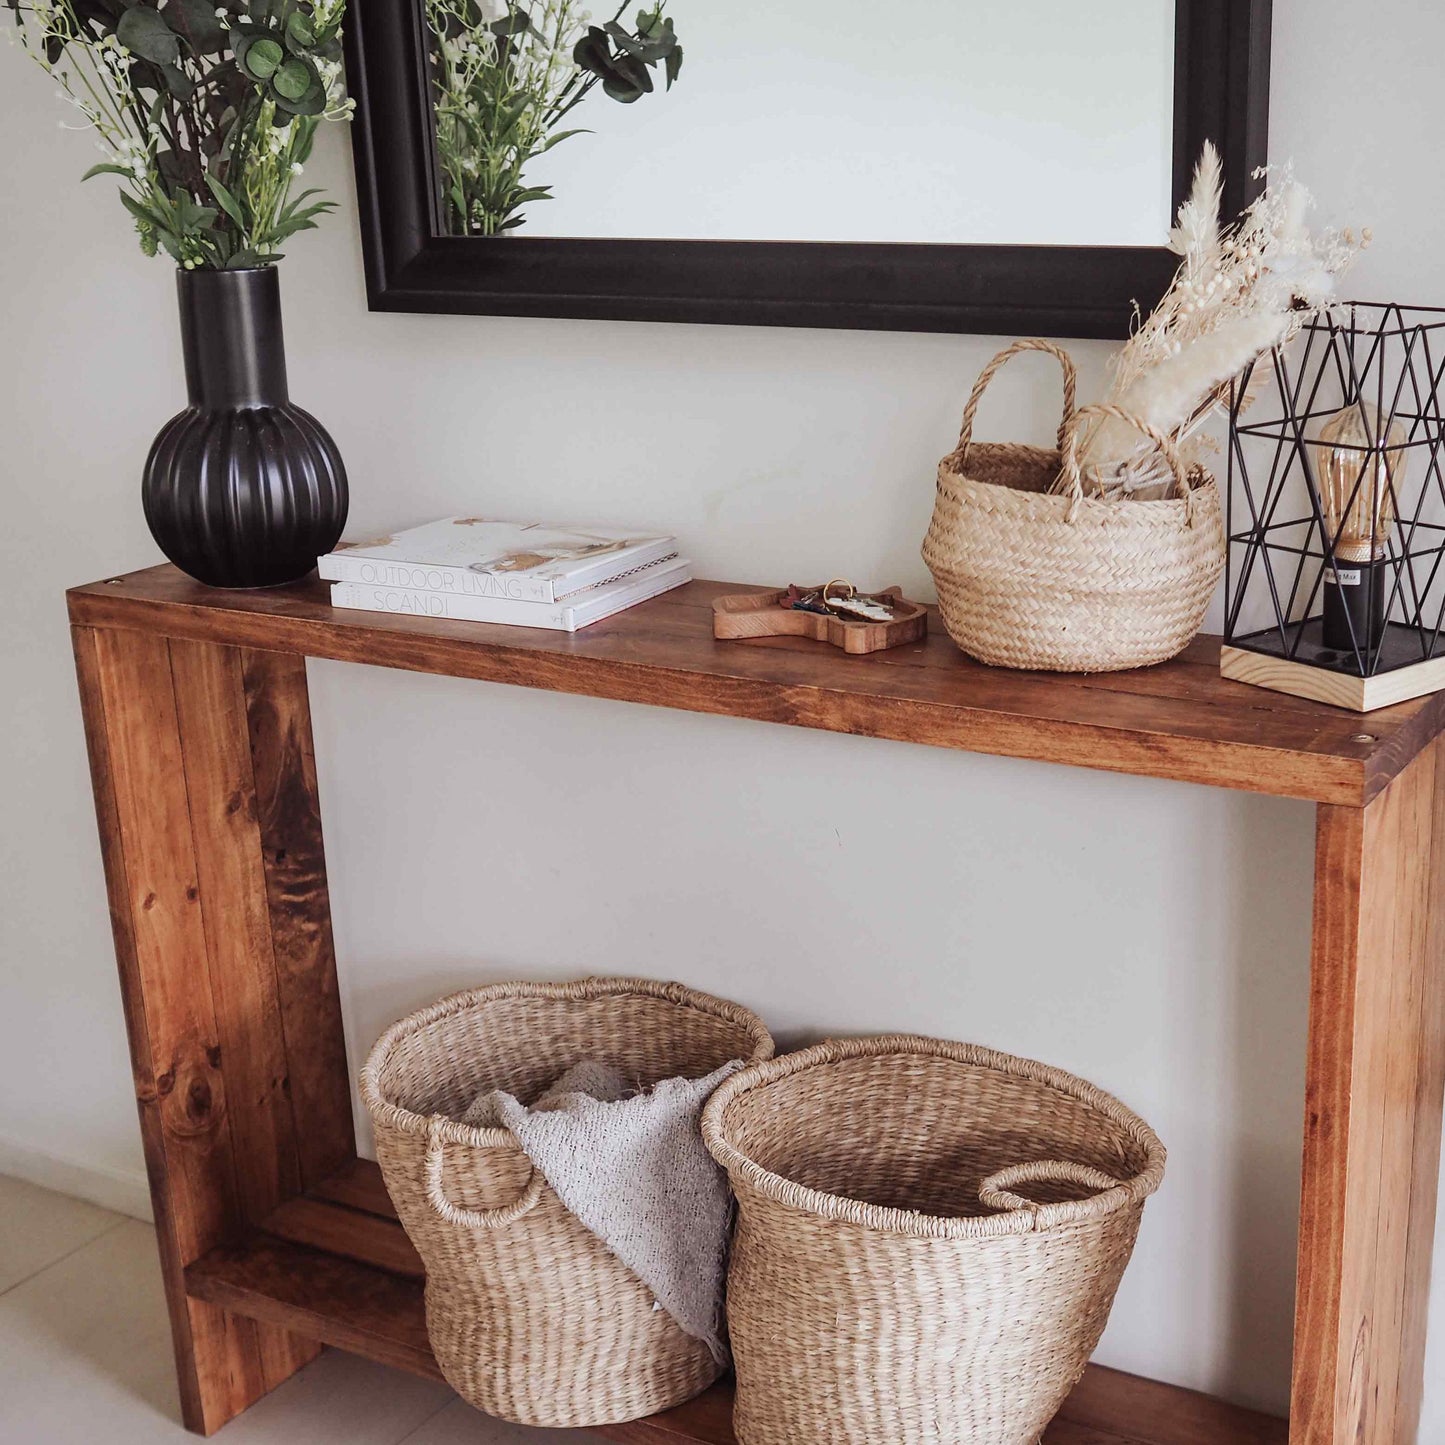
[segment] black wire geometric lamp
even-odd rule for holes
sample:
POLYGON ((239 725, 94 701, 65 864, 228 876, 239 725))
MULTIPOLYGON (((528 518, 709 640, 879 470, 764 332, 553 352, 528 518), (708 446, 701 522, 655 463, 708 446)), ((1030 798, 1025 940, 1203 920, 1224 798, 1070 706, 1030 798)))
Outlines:
POLYGON ((1445 688, 1445 565, 1445 404, 1445 309, 1347 302, 1309 322, 1291 344, 1247 370, 1232 389, 1228 450, 1226 616, 1223 675, 1363 712, 1445 688))

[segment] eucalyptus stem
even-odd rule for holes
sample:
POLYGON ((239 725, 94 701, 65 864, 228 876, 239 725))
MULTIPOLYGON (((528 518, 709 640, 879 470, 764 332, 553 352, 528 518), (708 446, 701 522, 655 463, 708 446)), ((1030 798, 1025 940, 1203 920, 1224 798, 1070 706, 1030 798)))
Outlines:
POLYGON ((448 232, 459 235, 498 236, 522 226, 529 205, 551 198, 550 187, 528 184, 526 170, 542 154, 581 131, 559 129, 559 124, 600 85, 612 99, 629 104, 657 88, 651 73, 657 69, 670 89, 680 70, 683 55, 670 19, 664 18, 665 0, 638 12, 633 29, 621 25, 626 0, 602 26, 590 24, 576 0, 505 0, 501 16, 482 11, 481 0, 424 0, 433 42, 431 66, 438 161, 444 181, 443 206, 448 232))
POLYGON ((78 0, 30 0, 13 8, 21 46, 50 73, 96 135, 104 160, 87 173, 119 176, 121 200, 135 222, 142 247, 150 255, 163 248, 182 267, 255 266, 281 260, 279 245, 335 207, 333 202, 293 203, 289 197, 319 120, 348 118, 352 108, 343 91, 339 36, 346 0, 220 0, 148 0, 77 7, 78 0))

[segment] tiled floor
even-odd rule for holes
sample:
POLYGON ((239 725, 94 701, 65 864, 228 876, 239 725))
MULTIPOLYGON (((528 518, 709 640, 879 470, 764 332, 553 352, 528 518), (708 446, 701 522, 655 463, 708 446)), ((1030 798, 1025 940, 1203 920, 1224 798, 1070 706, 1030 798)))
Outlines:
MULTIPOLYGON (((173 1445, 192 1440, 180 1423, 166 1315, 153 1236, 149 1226, 0 1175, 0 1445, 173 1445)), ((471 1410, 444 1387, 329 1350, 317 1361, 238 1418, 218 1438, 226 1445, 551 1445, 577 1445, 594 1437, 577 1432, 534 1431, 494 1422, 471 1410)))

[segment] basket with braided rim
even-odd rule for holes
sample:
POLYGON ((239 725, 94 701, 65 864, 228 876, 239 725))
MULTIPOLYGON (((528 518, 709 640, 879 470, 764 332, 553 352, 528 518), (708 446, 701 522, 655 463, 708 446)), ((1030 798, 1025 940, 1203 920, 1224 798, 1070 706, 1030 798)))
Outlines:
POLYGON ((950 635, 962 649, 983 662, 1015 668, 1078 672, 1113 671, 1161 662, 1178 654, 1199 630, 1225 560, 1220 500, 1213 478, 1198 467, 1187 473, 1170 438, 1112 405, 1075 408, 1075 371, 1068 354, 1045 340, 1020 340, 1004 350, 981 372, 965 410, 958 447, 940 462, 933 516, 922 550, 938 590, 940 614, 950 635), (1064 372, 1064 406, 1056 450, 1011 443, 977 444, 971 439, 978 406, 988 384, 1010 357, 1033 349, 1056 357, 1064 372), (1107 499, 1086 495, 1078 459, 1079 424, 1090 416, 1111 416, 1132 425, 1158 445, 1175 478, 1178 495, 1162 500, 1107 499))
POLYGON ((400 1220, 425 1265, 427 1330, 442 1374, 458 1394, 486 1413, 519 1423, 579 1428, 637 1419, 671 1407, 706 1389, 721 1371, 707 1346, 683 1332, 636 1276, 568 1211, 507 1130, 456 1122, 477 1097, 499 1087, 529 1103, 576 1063, 593 1060, 617 1068, 631 1084, 646 1087, 673 1076, 702 1078, 734 1058, 753 1063, 772 1057, 773 1042, 759 1018, 740 1006, 672 983, 598 977, 568 984, 506 983, 455 994, 394 1024, 377 1042, 361 1075, 362 1094, 373 1121, 379 1164, 400 1220))
POLYGON ((730 1176, 740 1209, 728 1280, 728 1314, 737 1380, 734 1428, 740 1445, 923 1445, 1033 1445, 1079 1378, 1100 1337, 1135 1240, 1144 1202, 1162 1181, 1166 1151, 1149 1126, 1105 1092, 1057 1069, 974 1046, 909 1036, 830 1041, 735 1074, 710 1099, 703 1114, 703 1139, 730 1176))

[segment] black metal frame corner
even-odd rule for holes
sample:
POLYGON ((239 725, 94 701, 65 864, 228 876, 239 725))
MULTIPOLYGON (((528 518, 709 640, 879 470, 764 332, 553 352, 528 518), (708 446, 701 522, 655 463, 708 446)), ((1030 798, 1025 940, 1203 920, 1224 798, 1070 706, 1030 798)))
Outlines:
MULTIPOLYGON (((369 301, 373 310, 861 329, 1120 338, 1127 335, 1135 304, 1147 311, 1158 301, 1173 274, 1176 259, 1163 247, 1109 247, 451 237, 441 235, 421 8, 417 0, 354 0, 347 27, 347 79, 358 106, 352 130, 369 301)), ((1192 166, 1206 138, 1218 144, 1226 166, 1226 214, 1240 211, 1259 190, 1253 173, 1266 159, 1271 0, 1177 0, 1173 171, 1176 199, 1186 191, 1192 166)))
MULTIPOLYGON (((1430 661, 1445 652, 1445 308, 1344 301, 1308 322, 1294 344, 1252 364, 1232 387, 1227 466, 1225 641, 1231 647, 1364 679, 1430 661), (1335 497, 1336 518, 1332 521, 1311 454, 1322 444, 1326 422, 1358 407, 1368 442, 1341 444, 1360 456, 1359 472, 1347 494, 1335 497), (1362 498, 1389 518, 1379 555, 1361 563, 1341 559, 1346 520, 1362 498), (1331 640, 1328 597, 1335 570, 1353 572, 1354 608, 1337 607, 1344 636, 1331 640), (1370 469, 1387 456, 1387 506, 1371 501, 1370 469), (1268 380, 1256 404, 1265 418, 1243 415, 1253 376, 1262 367, 1268 380), (1268 600, 1269 616, 1260 627, 1261 602, 1268 600)), ((1337 597, 1345 591, 1342 576, 1335 584, 1337 597)))

